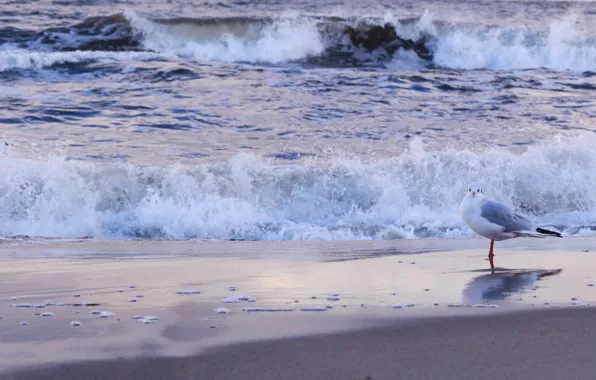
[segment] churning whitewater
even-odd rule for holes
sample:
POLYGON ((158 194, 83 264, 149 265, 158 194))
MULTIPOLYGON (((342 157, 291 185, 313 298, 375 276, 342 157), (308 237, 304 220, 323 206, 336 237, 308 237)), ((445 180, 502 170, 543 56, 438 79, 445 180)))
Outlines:
POLYGON ((61 64, 108 60, 120 61, 178 57, 198 61, 212 61, 278 64, 292 62, 300 62, 321 67, 355 65, 382 65, 397 69, 401 67, 464 69, 513 70, 537 68, 582 71, 593 70, 596 57, 596 39, 592 35, 584 33, 576 15, 571 13, 552 22, 546 28, 534 29, 523 26, 503 26, 480 23, 460 23, 441 19, 427 12, 418 17, 400 19, 389 13, 379 17, 332 17, 292 14, 264 17, 179 18, 145 18, 131 9, 119 14, 89 18, 77 24, 40 30, 16 30, 12 27, 0 29, 0 71, 20 69, 39 69, 61 64))
POLYGON ((448 149, 436 152, 426 152, 420 142, 413 142, 404 154, 391 158, 365 161, 343 158, 321 159, 313 158, 302 166, 281 167, 247 154, 240 154, 226 162, 193 166, 144 167, 123 164, 97 165, 54 157, 46 159, 18 159, 6 153, 0 162, 0 232, 6 237, 25 235, 33 237, 102 237, 176 239, 295 240, 330 239, 406 239, 432 237, 462 237, 474 235, 463 225, 458 208, 470 181, 475 178, 483 185, 486 194, 544 225, 551 225, 569 235, 592 235, 596 226, 596 175, 593 169, 596 165, 595 136, 589 135, 528 148, 528 152, 518 155, 500 149, 491 149, 483 153, 448 149))

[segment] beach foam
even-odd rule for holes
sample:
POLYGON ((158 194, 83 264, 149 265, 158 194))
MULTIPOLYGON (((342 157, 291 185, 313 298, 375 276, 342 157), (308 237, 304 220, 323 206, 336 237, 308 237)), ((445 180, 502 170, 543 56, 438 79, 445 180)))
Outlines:
POLYGON ((170 239, 261 240, 333 240, 447 238, 476 236, 464 224, 459 214, 459 205, 469 182, 473 179, 483 184, 484 193, 545 226, 561 230, 564 235, 594 235, 596 230, 596 176, 592 169, 596 164, 596 135, 586 134, 576 137, 562 138, 527 148, 526 153, 516 154, 502 148, 491 148, 483 152, 449 149, 426 152, 421 142, 413 141, 407 151, 395 157, 364 161, 341 157, 313 159, 300 166, 278 166, 249 154, 241 154, 225 162, 187 167, 177 165, 164 167, 145 167, 123 164, 100 166, 53 157, 45 159, 24 159, 8 155, 0 158, 0 230, 4 236, 91 237, 170 239))

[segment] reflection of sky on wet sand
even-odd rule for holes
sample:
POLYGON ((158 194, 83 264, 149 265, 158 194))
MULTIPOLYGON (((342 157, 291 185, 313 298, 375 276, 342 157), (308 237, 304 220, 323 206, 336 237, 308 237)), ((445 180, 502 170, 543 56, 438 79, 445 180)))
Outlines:
MULTIPOLYGON (((219 344, 237 339, 263 338, 262 325, 267 324, 266 334, 302 334, 370 326, 390 319, 432 315, 468 315, 472 313, 494 313, 496 309, 452 308, 448 304, 475 305, 488 302, 499 307, 497 311, 510 311, 533 307, 570 306, 574 303, 596 303, 596 287, 587 286, 595 281, 596 255, 580 251, 528 251, 500 249, 498 265, 512 269, 501 270, 489 275, 485 249, 474 249, 408 254, 401 252, 425 252, 427 242, 383 242, 374 249, 365 249, 372 242, 262 243, 147 242, 141 241, 112 241, 114 242, 60 243, 23 247, 0 246, 0 278, 4 279, 0 293, 0 306, 4 304, 0 329, 0 349, 14 350, 13 344, 27 345, 29 341, 49 336, 53 345, 70 344, 60 337, 74 334, 68 323, 75 318, 83 324, 79 336, 109 335, 106 345, 112 342, 134 349, 139 331, 147 334, 144 339, 159 339, 178 352, 196 352, 197 346, 187 338, 201 336, 201 344, 219 344), (57 303, 92 302, 100 304, 91 308, 68 306, 45 308, 57 314, 50 318, 32 317, 32 310, 7 306, 14 303, 42 303, 47 299, 57 303), (161 320, 152 327, 135 324, 133 315, 157 315, 161 320), (242 310, 246 307, 270 308, 292 308, 292 312, 249 313, 242 310), (101 320, 89 312, 92 308, 113 312, 119 320, 101 320), (224 297, 252 297, 256 302, 221 303, 224 297), (15 329, 23 319, 30 322, 27 335, 15 329), (322 307, 327 305, 333 306, 325 312, 304 312, 302 308, 322 307), (175 294, 178 289, 197 289, 202 294, 186 295, 175 294), (545 276, 546 270, 559 267, 564 270, 555 275, 545 276), (215 309, 223 306, 230 310, 229 315, 218 315, 215 309), (397 305, 415 304, 413 308, 391 308, 397 305), (127 301, 137 294, 144 295, 134 303, 127 301), (339 300, 327 300, 332 293, 339 293, 339 300), (209 324, 217 325, 217 329, 208 329, 209 324)), ((46 357, 49 351, 40 349, 39 357, 46 357)), ((485 241, 479 240, 465 243, 482 245, 485 241)), ((579 239, 585 243, 596 239, 579 239)))
MULTIPOLYGON (((485 272, 488 268, 484 250, 473 250, 403 254, 407 252, 423 252, 435 249, 429 242, 375 242, 376 249, 370 249, 370 242, 266 243, 234 242, 213 244, 200 242, 170 242, 114 241, 116 242, 54 243, 43 246, 0 249, 4 264, 0 269, 6 287, 0 291, 0 299, 8 299, 15 295, 28 295, 21 302, 40 302, 49 298, 56 302, 72 301, 72 293, 94 292, 87 301, 99 299, 115 308, 130 309, 128 301, 132 293, 142 292, 145 296, 134 308, 165 308, 188 303, 206 303, 221 306, 221 299, 230 295, 243 295, 258 299, 254 306, 281 307, 299 301, 294 307, 320 306, 330 303, 340 308, 385 308, 398 303, 415 303, 417 308, 444 306, 449 303, 480 303, 486 300, 503 305, 541 305, 546 302, 568 302, 572 296, 587 300, 596 299, 596 292, 586 284, 592 282, 590 268, 596 267, 596 257, 588 252, 517 251, 504 249, 499 253, 497 264, 511 268, 492 275, 485 272), (203 294, 195 296, 176 296, 175 291, 182 288, 199 289, 203 294), (560 274, 536 280, 545 270, 564 269, 560 274), (22 255, 38 257, 20 260, 10 258, 14 249, 22 255), (328 301, 327 297, 334 292, 340 293, 340 301, 328 301), (230 284, 239 287, 237 292, 228 291, 230 284), (129 290, 128 285, 137 285, 136 290, 129 290), (71 256, 77 253, 84 253, 85 257, 71 256)), ((484 240, 469 240, 460 244, 481 245, 484 240)), ((231 304, 238 310, 247 305, 231 304)))
POLYGON ((507 271, 486 274, 473 278, 463 291, 463 298, 465 303, 475 304, 484 302, 485 300, 492 301, 503 301, 512 296, 524 290, 533 289, 536 285, 538 280, 549 275, 555 275, 559 273, 550 271, 538 270, 523 270, 515 271, 505 270, 507 271))
MULTIPOLYGON (((596 278, 591 272, 596 266, 596 254, 579 251, 528 251, 500 249, 498 265, 512 269, 498 271, 495 275, 489 274, 485 248, 413 254, 394 254, 398 252, 422 252, 425 242, 384 242, 371 249, 372 242, 264 243, 239 243, 114 241, 101 243, 55 243, 31 246, 0 246, 0 264, 2 320, 0 324, 0 352, 33 352, 28 356, 2 356, 0 360, 24 363, 28 360, 44 360, 65 347, 90 346, 89 340, 101 335, 106 346, 91 346, 98 358, 116 346, 130 354, 139 350, 141 340, 160 343, 177 354, 197 351, 197 344, 218 344, 236 339, 260 339, 277 334, 302 334, 371 326, 391 320, 426 315, 468 315, 472 313, 491 313, 556 303, 568 306, 572 297, 590 303, 596 302, 596 288, 587 286, 596 278), (101 304, 92 308, 65 306, 45 308, 57 314, 49 318, 34 317, 32 309, 8 307, 14 303, 40 303, 51 299, 54 303, 95 302, 101 304), (448 304, 482 303, 486 299, 500 309, 448 308, 448 304), (294 308, 292 313, 246 313, 244 307, 275 308, 294 308), (131 318, 135 315, 154 315, 161 318, 156 325, 139 325, 131 318), (114 312, 116 317, 105 321, 89 313, 93 308, 114 312), (256 302, 222 303, 222 298, 244 296, 254 298, 256 302), (304 312, 299 309, 326 305, 334 307, 324 312, 304 312), (560 273, 537 280, 544 272, 544 268, 563 268, 560 273), (197 289, 202 294, 176 295, 178 289, 197 289), (416 304, 413 308, 393 309, 392 304, 416 304), (229 315, 218 315, 215 309, 223 306, 230 310, 229 315), (79 329, 70 328, 69 323, 75 319, 83 323, 79 329), (31 350, 31 342, 46 339, 45 344, 31 350), (326 300, 333 293, 339 293, 339 301, 326 300), (127 301, 137 294, 144 295, 133 304, 127 301), (23 320, 30 322, 26 329, 18 325, 23 320), (217 325, 216 329, 207 328, 210 324, 217 325)), ((83 350, 77 353, 88 359, 91 352, 83 350)), ((482 245, 486 241, 478 240, 475 244, 482 245)), ((580 239, 586 243, 596 239, 580 239)))

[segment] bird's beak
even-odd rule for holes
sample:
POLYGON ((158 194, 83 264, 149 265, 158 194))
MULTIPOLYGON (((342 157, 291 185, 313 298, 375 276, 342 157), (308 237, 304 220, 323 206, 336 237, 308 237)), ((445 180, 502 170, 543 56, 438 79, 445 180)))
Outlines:
POLYGON ((475 198, 476 192, 473 191, 472 194, 473 198, 474 196, 475 198))

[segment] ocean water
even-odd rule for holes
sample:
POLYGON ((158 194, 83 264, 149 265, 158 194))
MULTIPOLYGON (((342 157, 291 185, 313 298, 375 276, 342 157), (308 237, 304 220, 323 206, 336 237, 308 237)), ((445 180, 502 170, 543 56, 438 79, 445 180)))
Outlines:
POLYGON ((474 236, 459 217, 459 204, 470 181, 482 183, 485 194, 566 235, 596 235, 596 91, 596 3, 589 1, 315 1, 311 0, 221 1, 16 1, 0 0, 0 141, 0 236, 7 238, 111 238, 250 240, 372 239, 452 238, 474 236))

